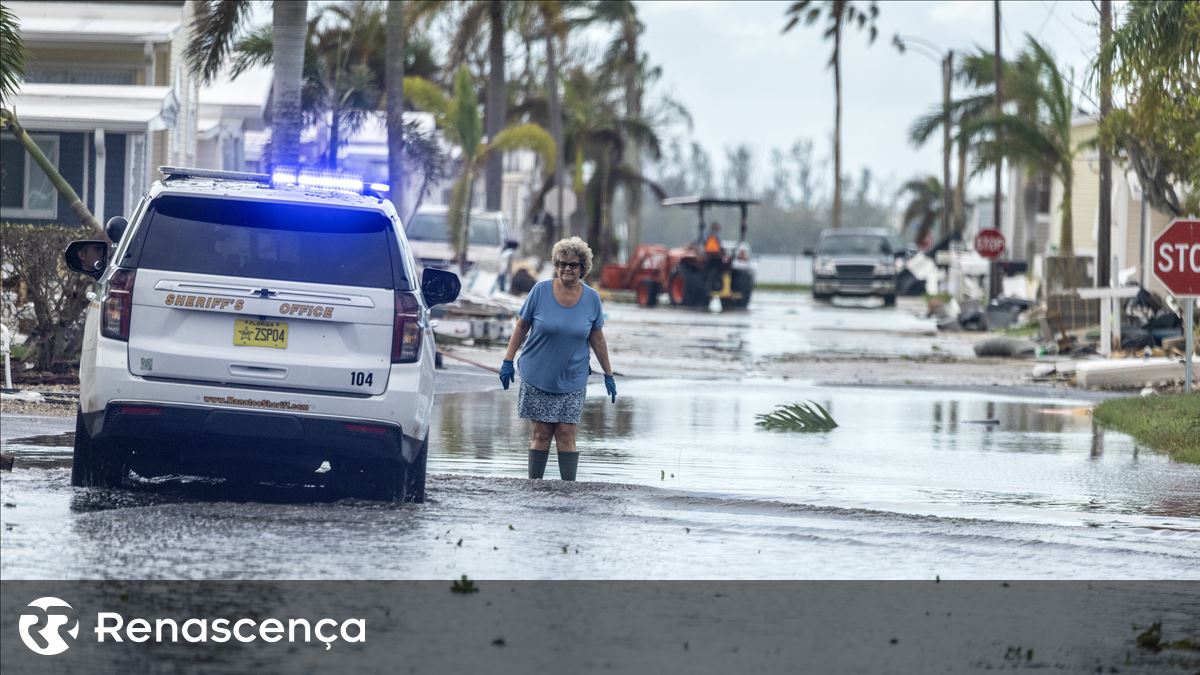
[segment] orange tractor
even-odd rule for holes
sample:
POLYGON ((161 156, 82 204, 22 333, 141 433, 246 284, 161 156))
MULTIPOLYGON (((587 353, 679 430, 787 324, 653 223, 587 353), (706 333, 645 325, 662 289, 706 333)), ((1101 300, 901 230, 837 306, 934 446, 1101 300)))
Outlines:
POLYGON ((673 306, 707 306, 714 297, 719 298, 724 308, 743 308, 748 305, 755 283, 755 272, 749 245, 746 241, 748 206, 758 203, 752 200, 699 197, 666 198, 662 205, 697 209, 699 233, 697 240, 680 247, 671 248, 658 244, 644 244, 637 246, 627 264, 606 264, 601 271, 601 286, 610 289, 634 290, 639 306, 652 307, 657 305, 660 293, 666 291, 673 306), (718 239, 719 249, 705 241, 707 226, 705 211, 712 206, 737 207, 740 211, 740 234, 736 241, 718 239))

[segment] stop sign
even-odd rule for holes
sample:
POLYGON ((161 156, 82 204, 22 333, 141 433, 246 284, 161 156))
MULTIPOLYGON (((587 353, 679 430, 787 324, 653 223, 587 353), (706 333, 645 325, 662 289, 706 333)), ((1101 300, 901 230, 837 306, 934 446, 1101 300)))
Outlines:
POLYGON ((993 259, 998 257, 1004 252, 1006 244, 1003 234, 997 229, 987 228, 979 231, 974 240, 974 247, 975 251, 985 258, 993 259))
POLYGON ((1173 296, 1200 296, 1200 220, 1176 219, 1154 239, 1152 247, 1152 271, 1173 296))

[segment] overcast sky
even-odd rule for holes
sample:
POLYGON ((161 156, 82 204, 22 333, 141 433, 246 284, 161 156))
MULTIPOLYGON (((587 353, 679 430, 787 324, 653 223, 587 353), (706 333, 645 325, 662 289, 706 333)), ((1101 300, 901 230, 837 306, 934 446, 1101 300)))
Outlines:
MULTIPOLYGON (((800 24, 786 35, 780 35, 788 2, 703 2, 651 1, 637 3, 645 28, 642 44, 652 60, 663 68, 663 88, 688 107, 694 119, 694 137, 710 151, 718 167, 724 166, 724 148, 745 141, 756 150, 761 185, 771 147, 788 147, 798 136, 813 139, 819 157, 831 157, 834 103, 832 70, 827 67, 831 46, 821 38, 822 28, 800 24)), ((906 140, 910 122, 941 102, 940 65, 913 49, 901 55, 891 44, 893 34, 912 35, 958 53, 993 44, 993 2, 978 0, 913 2, 879 1, 878 40, 868 47, 866 32, 845 35, 843 50, 843 171, 857 175, 862 166, 870 166, 877 177, 898 183, 916 174, 941 174, 941 137, 916 150, 906 140)), ((1098 44, 1097 13, 1090 1, 1008 1, 1002 2, 1002 56, 1012 56, 1024 45, 1026 32, 1036 36, 1066 66, 1073 66, 1080 82, 1098 44)), ((977 187, 990 192, 990 185, 978 180, 977 187)))
MULTIPOLYGON (((694 119, 693 137, 712 154, 719 182, 726 147, 748 142, 757 154, 757 184, 765 182, 771 147, 788 148, 797 137, 813 139, 818 158, 831 158, 834 105, 832 71, 827 66, 831 48, 817 26, 799 25, 788 35, 780 35, 788 2, 652 0, 637 3, 645 28, 641 47, 664 72, 659 87, 686 106, 694 119)), ((911 122, 941 102, 940 65, 914 48, 902 55, 891 44, 893 35, 914 36, 959 53, 992 46, 992 2, 986 0, 890 1, 880 1, 879 38, 870 46, 864 32, 850 31, 843 46, 843 166, 846 173, 857 175, 865 165, 893 188, 914 175, 941 174, 941 137, 917 150, 906 141, 911 122)), ((1002 54, 1009 58, 1023 47, 1026 32, 1035 36, 1055 54, 1063 68, 1073 67, 1080 85, 1098 44, 1097 13, 1090 0, 1007 0, 1002 3, 1002 54)), ((264 98, 270 72, 250 72, 231 86, 224 83, 205 93, 206 100, 264 98)), ((257 6, 252 24, 271 20, 268 5, 257 6)), ((990 193, 990 182, 980 178, 971 187, 990 193)))

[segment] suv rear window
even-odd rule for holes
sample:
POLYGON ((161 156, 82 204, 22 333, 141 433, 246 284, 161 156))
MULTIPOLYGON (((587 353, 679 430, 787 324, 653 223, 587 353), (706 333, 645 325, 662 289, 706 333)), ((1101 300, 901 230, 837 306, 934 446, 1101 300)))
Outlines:
POLYGON ((238 200, 171 196, 157 198, 147 211, 145 237, 138 265, 145 268, 218 275, 380 288, 393 288, 390 222, 383 214, 362 210, 238 200))

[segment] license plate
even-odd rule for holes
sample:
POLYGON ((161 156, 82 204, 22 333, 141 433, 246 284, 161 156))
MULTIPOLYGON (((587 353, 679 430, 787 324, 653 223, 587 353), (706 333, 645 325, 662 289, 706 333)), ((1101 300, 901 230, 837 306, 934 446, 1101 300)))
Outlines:
POLYGON ((249 346, 282 349, 287 349, 287 322, 279 321, 260 321, 237 319, 234 324, 233 341, 234 346, 249 346))

